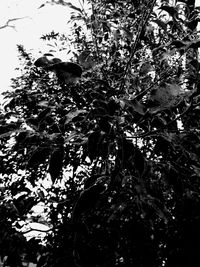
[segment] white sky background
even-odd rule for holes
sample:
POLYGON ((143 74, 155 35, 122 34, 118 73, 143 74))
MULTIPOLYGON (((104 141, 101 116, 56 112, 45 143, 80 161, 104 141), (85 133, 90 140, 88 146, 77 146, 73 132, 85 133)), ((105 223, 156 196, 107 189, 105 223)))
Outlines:
MULTIPOLYGON (((48 4, 40 9, 38 9, 41 5, 47 1, 43 0, 0 0, 0 27, 4 25, 7 21, 9 19, 24 17, 24 18, 16 21, 10 22, 10 25, 14 25, 15 29, 8 27, 0 30, 0 40, 1 38, 0 47, 0 93, 8 89, 10 84, 10 79, 17 73, 13 70, 19 65, 17 54, 16 44, 20 44, 24 45, 25 49, 30 50, 36 58, 41 55, 38 51, 48 52, 49 47, 45 47, 43 41, 39 38, 44 34, 49 33, 53 30, 60 33, 65 32, 69 32, 69 24, 67 23, 70 17, 70 12, 73 10, 68 7, 60 5, 52 5, 48 4)), ((66 57, 63 53, 60 55, 55 55, 63 60, 67 60, 67 51, 65 51, 66 57)), ((80 7, 78 0, 68 1, 79 7, 80 7)))
MULTIPOLYGON (((15 25, 15 29, 8 27, 0 30, 0 40, 1 38, 0 47, 0 93, 8 89, 10 84, 10 79, 16 75, 14 70, 19 64, 17 55, 16 44, 20 44, 24 45, 25 49, 32 49, 34 57, 40 56, 39 51, 48 52, 48 47, 44 47, 44 42, 39 38, 44 34, 49 33, 53 30, 56 32, 69 32, 69 24, 67 24, 70 17, 70 12, 72 11, 69 7, 65 7, 60 5, 47 5, 40 9, 37 8, 47 1, 43 0, 0 0, 0 27, 5 24, 8 19, 23 17, 25 18, 10 23, 11 25, 15 25)), ((66 61, 65 55, 67 56, 67 51, 65 54, 59 55, 54 55, 66 61)), ((80 6, 78 0, 71 0, 70 2, 76 6, 80 6)), ((200 6, 200 0, 196 0, 196 6, 200 6)))

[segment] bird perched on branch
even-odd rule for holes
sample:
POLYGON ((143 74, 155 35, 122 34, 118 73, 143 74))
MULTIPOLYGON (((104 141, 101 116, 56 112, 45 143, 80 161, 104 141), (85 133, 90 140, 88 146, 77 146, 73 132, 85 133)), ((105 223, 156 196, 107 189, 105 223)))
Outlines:
POLYGON ((75 82, 79 79, 81 78, 82 73, 82 69, 80 65, 72 62, 63 62, 58 58, 54 58, 50 60, 45 56, 38 58, 34 63, 36 67, 41 67, 46 70, 49 71, 53 71, 56 75, 59 80, 63 83, 71 83, 75 82))
POLYGON ((45 56, 43 56, 39 58, 34 62, 34 64, 36 67, 40 67, 45 68, 50 65, 53 64, 51 60, 50 60, 45 56))
POLYGON ((47 70, 55 72, 55 73, 60 81, 65 82, 63 83, 76 82, 80 77, 81 79, 82 72, 82 68, 78 64, 70 62, 62 62, 58 63, 52 64, 46 67, 47 70))

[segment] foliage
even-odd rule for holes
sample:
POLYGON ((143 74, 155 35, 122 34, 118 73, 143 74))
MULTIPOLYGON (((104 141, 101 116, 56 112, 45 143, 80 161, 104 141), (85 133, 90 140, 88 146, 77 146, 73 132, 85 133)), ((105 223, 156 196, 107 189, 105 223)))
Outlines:
POLYGON ((0 147, 1 184, 0 223, 0 256, 7 259, 7 266, 22 266, 22 256, 41 267, 50 266, 96 266, 101 267, 106 266, 156 266, 194 266, 198 261, 200 210, 199 185, 200 168, 199 161, 200 128, 199 121, 199 64, 197 50, 200 46, 199 33, 195 28, 198 21, 199 8, 194 8, 194 1, 108 1, 90 1, 91 15, 84 10, 84 2, 80 8, 63 1, 52 1, 58 4, 68 5, 73 11, 71 20, 73 24, 72 35, 65 39, 63 35, 52 32, 41 38, 48 42, 52 41, 60 47, 74 46, 74 60, 83 67, 82 79, 77 83, 63 84, 44 69, 38 68, 33 64, 35 59, 22 46, 18 46, 22 68, 22 75, 13 80, 13 90, 5 93, 6 104, 1 112, 0 147), (28 241, 23 237, 24 226, 33 222, 48 226, 47 234, 42 241, 34 237, 28 241), (44 215, 36 215, 33 211, 41 202, 44 206, 44 215))

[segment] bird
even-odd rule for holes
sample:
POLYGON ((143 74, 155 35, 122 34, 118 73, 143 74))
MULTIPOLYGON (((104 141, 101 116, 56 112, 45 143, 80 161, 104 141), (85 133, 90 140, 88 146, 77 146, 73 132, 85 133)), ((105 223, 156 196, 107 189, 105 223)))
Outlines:
POLYGON ((82 73, 82 69, 80 65, 72 62, 57 62, 59 63, 51 64, 45 68, 47 69, 45 70, 52 71, 53 71, 61 82, 68 83, 75 82, 79 79, 81 78, 82 73))
POLYGON ((34 64, 36 67, 40 67, 44 68, 50 65, 51 63, 52 65, 51 60, 50 60, 45 56, 43 56, 39 58, 34 62, 34 64))
POLYGON ((51 64, 54 64, 62 62, 63 61, 59 58, 52 58, 50 61, 51 64))
POLYGON ((47 71, 51 71, 55 73, 58 79, 63 83, 72 83, 77 82, 77 80, 81 78, 82 72, 82 68, 79 64, 71 62, 63 62, 61 59, 57 58, 52 58, 50 61, 46 56, 42 56, 35 61, 34 64, 36 67, 40 67, 47 71))

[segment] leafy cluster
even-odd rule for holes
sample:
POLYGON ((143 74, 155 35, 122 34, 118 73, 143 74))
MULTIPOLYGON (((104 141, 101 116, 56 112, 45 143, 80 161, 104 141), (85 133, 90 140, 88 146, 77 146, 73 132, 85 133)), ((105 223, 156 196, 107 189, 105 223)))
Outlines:
POLYGON ((64 1, 53 1, 53 3, 67 5, 74 11, 71 19, 73 26, 71 39, 53 32, 42 37, 45 41, 57 43, 61 46, 74 46, 74 60, 83 67, 83 75, 78 83, 63 84, 52 74, 34 65, 34 57, 21 46, 18 46, 22 68, 22 76, 13 79, 13 90, 5 93, 6 104, 1 112, 0 143, 1 148, 0 161, 1 181, 0 194, 0 256, 7 266, 21 266, 25 262, 33 262, 37 267, 76 266, 90 267, 117 266, 157 267, 164 266, 170 267, 197 266, 199 246, 200 171, 199 102, 200 85, 198 51, 200 45, 199 36, 196 26, 198 22, 199 8, 194 6, 194 1, 150 1, 144 0, 130 1, 94 1, 89 1, 91 14, 85 11, 83 0, 80 8, 64 1), (36 229, 23 230, 27 224, 38 223, 45 225, 48 229, 44 238, 32 237, 28 242, 24 235, 36 229), (43 205, 43 214, 35 214, 34 208, 43 205))

